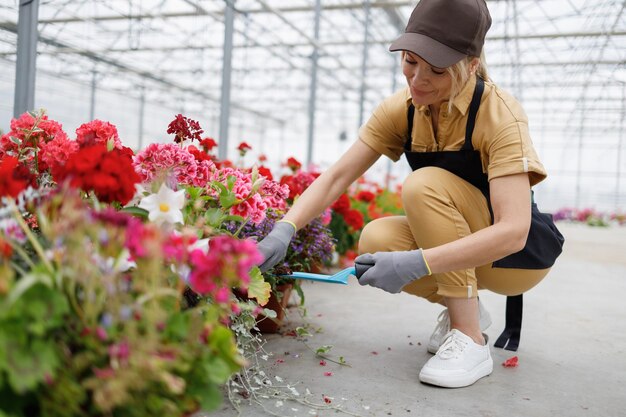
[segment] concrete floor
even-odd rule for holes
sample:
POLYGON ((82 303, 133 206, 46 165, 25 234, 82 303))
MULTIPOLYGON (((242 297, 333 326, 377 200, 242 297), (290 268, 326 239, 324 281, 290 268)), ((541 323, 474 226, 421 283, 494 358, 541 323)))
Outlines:
MULTIPOLYGON (((626 227, 598 228, 561 223, 559 227, 567 239, 564 252, 547 278, 525 295, 524 319, 520 349, 514 352, 493 348, 494 368, 493 374, 464 389, 444 389, 421 384, 416 375, 430 356, 426 350, 426 344, 442 308, 406 294, 391 295, 376 289, 360 287, 353 278, 348 286, 306 282, 303 286, 306 297, 307 318, 302 318, 295 307, 291 309, 285 331, 307 324, 322 331, 308 338, 307 344, 314 349, 324 345, 334 345, 328 354, 333 358, 344 357, 350 368, 327 361, 326 367, 304 343, 289 335, 268 335, 265 350, 273 353, 264 366, 265 373, 273 379, 277 376, 297 389, 300 394, 310 390, 309 401, 324 405, 324 395, 332 402, 325 408, 317 409, 290 401, 278 402, 272 397, 265 402, 266 411, 259 405, 244 406, 240 415, 323 416, 350 415, 371 416, 626 416, 626 306, 622 297, 626 292, 626 227), (506 369, 500 363, 513 356, 519 356, 519 367, 506 369), (327 407, 339 407, 343 413, 327 407)), ((492 345, 504 326, 505 297, 481 291, 481 299, 492 315, 493 325, 486 331, 492 345)), ((224 406, 210 416, 234 416, 238 413, 225 401, 224 406)))

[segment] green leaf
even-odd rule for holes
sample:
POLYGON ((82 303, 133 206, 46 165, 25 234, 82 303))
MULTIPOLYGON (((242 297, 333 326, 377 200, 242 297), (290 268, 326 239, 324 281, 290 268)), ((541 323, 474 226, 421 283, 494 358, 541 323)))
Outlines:
POLYGON ((35 340, 29 345, 21 346, 21 348, 15 349, 8 353, 8 365, 7 369, 9 382, 13 389, 18 393, 24 393, 33 389, 48 376, 52 377, 56 368, 59 366, 60 362, 53 341, 35 340))
POLYGON ((224 215, 223 211, 219 208, 210 208, 206 210, 204 215, 205 219, 210 226, 215 227, 219 227, 222 223, 224 219, 224 215))
POLYGON ((248 288, 248 297, 256 299, 260 306, 264 306, 269 301, 271 290, 271 285, 264 280, 263 276, 258 267, 253 267, 250 273, 250 282, 248 288))
POLYGON ((167 323, 164 333, 165 337, 170 339, 181 340, 181 341, 185 340, 189 331, 190 321, 189 315, 184 312, 178 312, 171 315, 167 323))
POLYGON ((315 353, 318 354, 325 354, 329 352, 332 348, 334 346, 330 345, 324 345, 316 349, 315 353))
POLYGON ((187 391, 196 398, 200 403, 201 410, 208 412, 215 410, 221 405, 222 399, 222 394, 219 389, 217 384, 210 383, 200 387, 195 387, 187 391))
POLYGON ((266 317, 272 319, 277 317, 277 312, 274 310, 266 308, 264 308, 262 314, 266 317))
POLYGON ((127 206, 129 207, 124 207, 119 210, 122 212, 128 213, 133 216, 138 217, 143 219, 147 219, 149 214, 150 213, 146 210, 142 208, 135 206, 127 206))
POLYGON ((52 278, 48 275, 43 273, 36 272, 32 272, 27 275, 22 277, 12 289, 9 295, 6 303, 10 306, 26 292, 37 284, 42 284, 51 287, 53 282, 52 278))
POLYGON ((297 327, 295 331, 296 331, 297 336, 300 337, 311 336, 307 328, 303 327, 297 327))

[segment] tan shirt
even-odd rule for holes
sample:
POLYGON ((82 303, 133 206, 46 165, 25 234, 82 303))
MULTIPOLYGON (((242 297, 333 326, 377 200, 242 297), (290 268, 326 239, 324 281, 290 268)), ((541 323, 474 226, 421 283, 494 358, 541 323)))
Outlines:
MULTIPOLYGON (((513 97, 490 82, 486 82, 477 116, 472 141, 474 149, 480 151, 483 169, 489 180, 503 176, 527 172, 532 186, 545 179, 547 174, 536 153, 529 135, 527 117, 521 106, 513 97)), ((428 106, 417 106, 415 112, 412 136, 412 152, 423 152, 459 150, 464 143, 469 107, 476 82, 473 76, 453 101, 452 111, 448 112, 448 102, 442 103, 439 113, 438 128, 435 136, 428 106)), ((411 100, 410 89, 406 87, 386 99, 379 105, 370 118, 359 130, 359 139, 377 152, 397 161, 403 153, 408 131, 407 113, 411 100)))

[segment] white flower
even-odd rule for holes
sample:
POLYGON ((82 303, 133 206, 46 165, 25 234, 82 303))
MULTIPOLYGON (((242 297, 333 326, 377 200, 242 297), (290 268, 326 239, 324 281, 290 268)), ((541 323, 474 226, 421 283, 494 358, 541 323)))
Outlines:
POLYGON ((167 223, 183 223, 183 215, 181 210, 184 206, 185 202, 185 190, 180 190, 175 192, 164 184, 162 184, 159 190, 156 194, 152 194, 142 199, 139 205, 139 207, 149 211, 149 220, 158 224, 167 223))

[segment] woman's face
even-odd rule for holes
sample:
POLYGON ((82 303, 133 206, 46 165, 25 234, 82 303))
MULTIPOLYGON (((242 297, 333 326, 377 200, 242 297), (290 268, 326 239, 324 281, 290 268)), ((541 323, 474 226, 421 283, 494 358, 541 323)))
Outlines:
POLYGON ((403 73, 407 80, 414 105, 434 105, 438 108, 441 103, 449 99, 451 88, 451 76, 445 68, 440 68, 434 67, 414 53, 405 51, 402 64, 403 73))

